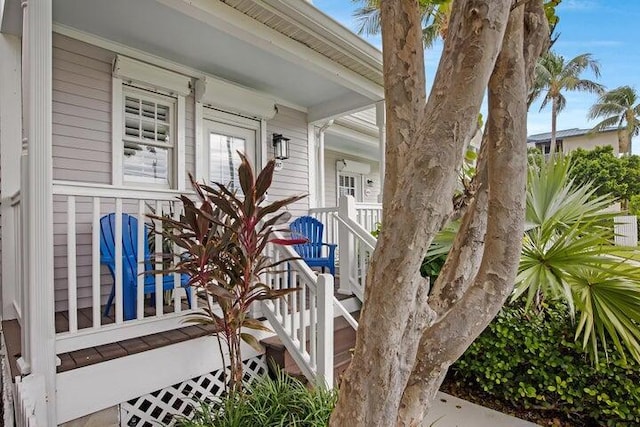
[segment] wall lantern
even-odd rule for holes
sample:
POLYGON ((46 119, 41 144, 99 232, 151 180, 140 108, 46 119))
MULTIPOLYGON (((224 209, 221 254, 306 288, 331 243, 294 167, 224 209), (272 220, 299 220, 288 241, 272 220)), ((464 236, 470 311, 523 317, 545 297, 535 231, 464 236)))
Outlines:
POLYGON ((284 160, 289 158, 289 143, 290 139, 285 137, 281 134, 273 134, 273 139, 274 155, 275 159, 280 160, 284 160))
POLYGON ((285 137, 281 134, 273 134, 272 140, 273 144, 275 161, 275 170, 279 171, 283 169, 283 160, 288 159, 289 157, 289 143, 290 139, 285 137))

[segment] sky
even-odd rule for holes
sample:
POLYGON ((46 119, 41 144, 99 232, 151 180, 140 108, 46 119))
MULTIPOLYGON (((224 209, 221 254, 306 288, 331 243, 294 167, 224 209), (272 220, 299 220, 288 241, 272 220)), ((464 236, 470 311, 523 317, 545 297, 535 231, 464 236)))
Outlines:
MULTIPOLYGON (((553 47, 555 52, 563 56, 568 60, 583 53, 589 53, 599 62, 601 74, 599 79, 588 71, 582 77, 598 81, 610 90, 623 85, 629 85, 640 91, 640 46, 637 41, 640 40, 640 0, 563 0, 557 10, 560 21, 556 30, 560 37, 553 47)), ((558 129, 581 128, 589 128, 598 122, 588 120, 587 116, 589 108, 598 99, 595 94, 572 92, 565 92, 567 103, 565 109, 558 115, 558 129)), ((352 13, 359 5, 349 0, 313 0, 314 5, 336 20, 355 32, 358 27, 352 13)), ((550 131, 551 120, 550 106, 539 112, 539 102, 531 107, 528 120, 528 135, 550 131)), ((442 42, 437 42, 433 48, 426 51, 425 55, 427 84, 431 84, 442 49, 442 42)), ((381 41, 379 37, 366 37, 368 42, 381 49, 381 41)), ((633 152, 640 155, 640 144, 635 138, 633 146, 633 152)))

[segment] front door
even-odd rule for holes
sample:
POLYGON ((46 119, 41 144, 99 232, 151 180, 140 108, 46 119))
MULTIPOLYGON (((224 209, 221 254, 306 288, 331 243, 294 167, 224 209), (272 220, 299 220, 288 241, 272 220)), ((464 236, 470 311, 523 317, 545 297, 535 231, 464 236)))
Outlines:
POLYGON ((256 144, 259 122, 257 122, 258 128, 248 122, 246 126, 235 123, 227 123, 220 121, 206 119, 205 124, 205 145, 207 153, 205 173, 208 181, 226 185, 231 190, 241 192, 238 171, 240 160, 239 152, 243 153, 248 158, 252 165, 256 166, 256 144))

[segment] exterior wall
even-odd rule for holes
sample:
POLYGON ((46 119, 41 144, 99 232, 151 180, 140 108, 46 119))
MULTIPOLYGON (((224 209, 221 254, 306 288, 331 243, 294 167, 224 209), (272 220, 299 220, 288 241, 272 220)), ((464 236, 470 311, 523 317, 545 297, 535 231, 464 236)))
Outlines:
MULTIPOLYGON (((275 172, 272 186, 269 192, 269 200, 274 201, 289 196, 309 193, 309 170, 308 131, 306 114, 290 108, 279 105, 277 114, 273 119, 267 122, 267 137, 263 148, 266 152, 266 159, 273 158, 273 149, 270 142, 273 133, 279 133, 290 139, 290 158, 283 161, 283 170, 275 172)), ((294 218, 298 216, 306 215, 309 208, 309 199, 307 197, 290 206, 289 210, 294 218)))
MULTIPOLYGON (((116 53, 58 34, 53 36, 53 179, 60 180, 110 185, 112 181, 111 91, 112 83, 111 69, 116 53)), ((272 157, 271 138, 272 133, 281 133, 290 139, 291 157, 284 161, 284 170, 276 172, 270 194, 272 201, 294 194, 307 194, 309 190, 308 138, 306 114, 284 106, 278 106, 278 114, 267 123, 267 136, 262 148, 268 158, 272 157)), ((91 306, 91 263, 92 203, 89 197, 77 197, 76 202, 76 264, 78 307, 91 306)), ((54 196, 54 276, 56 311, 67 310, 67 208, 66 197, 54 196)), ((195 101, 192 95, 185 98, 186 129, 185 134, 185 169, 186 189, 190 188, 188 173, 195 174, 196 153, 195 146, 195 101)), ((102 266, 101 287, 102 303, 106 301, 112 285, 112 279, 106 268, 102 266)), ((307 198, 290 207, 293 217, 306 214, 310 205, 307 198)), ((101 216, 114 211, 113 201, 106 200, 101 206, 101 216)), ((123 207, 124 211, 136 212, 136 207, 125 202, 123 207)))
POLYGON ((563 138, 563 152, 567 153, 578 148, 589 150, 591 150, 599 146, 612 146, 615 155, 619 155, 618 137, 616 132, 606 132, 592 135, 584 135, 576 137, 563 138))
POLYGON ((325 203, 327 207, 337 206, 337 175, 336 162, 341 159, 351 160, 371 165, 370 174, 364 175, 363 192, 363 197, 362 202, 367 203, 378 203, 378 196, 380 192, 380 179, 378 162, 372 161, 368 159, 330 150, 325 150, 325 203), (373 180, 373 186, 367 186, 366 181, 368 179, 373 180))

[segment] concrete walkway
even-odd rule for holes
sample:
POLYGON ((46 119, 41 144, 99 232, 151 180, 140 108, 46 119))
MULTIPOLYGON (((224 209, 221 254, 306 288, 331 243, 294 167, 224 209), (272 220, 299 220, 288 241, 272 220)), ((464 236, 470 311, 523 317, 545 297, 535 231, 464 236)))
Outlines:
POLYGON ((535 427, 537 424, 522 420, 476 404, 439 392, 431 410, 423 423, 423 427, 535 427))

